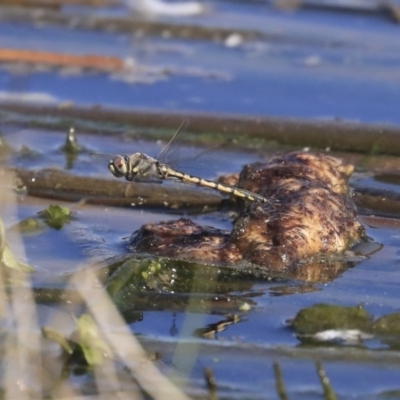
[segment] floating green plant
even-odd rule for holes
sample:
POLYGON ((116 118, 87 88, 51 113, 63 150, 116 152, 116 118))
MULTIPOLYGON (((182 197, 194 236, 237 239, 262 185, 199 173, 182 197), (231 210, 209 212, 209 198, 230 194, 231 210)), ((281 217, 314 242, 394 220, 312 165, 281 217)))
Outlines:
POLYGON ((44 218, 45 223, 49 226, 53 228, 58 230, 62 228, 66 223, 69 223, 72 218, 72 213, 69 208, 57 205, 50 205, 48 208, 40 212, 39 215, 44 218))
POLYGON ((317 304, 310 307, 300 310, 294 319, 292 325, 297 334, 310 335, 319 332, 332 329, 357 329, 361 331, 368 331, 373 317, 362 306, 348 307, 326 304, 317 304))

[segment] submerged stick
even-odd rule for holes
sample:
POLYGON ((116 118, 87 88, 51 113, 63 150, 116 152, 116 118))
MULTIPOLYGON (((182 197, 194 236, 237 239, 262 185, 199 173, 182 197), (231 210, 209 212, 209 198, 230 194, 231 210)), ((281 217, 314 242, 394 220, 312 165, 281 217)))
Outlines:
MULTIPOLYGON (((382 154, 400 155, 399 127, 392 125, 359 123, 346 121, 326 121, 289 118, 276 118, 256 116, 202 113, 190 114, 191 133, 212 132, 228 132, 231 137, 238 140, 244 138, 264 141, 297 147, 310 147, 314 148, 356 152, 373 155, 382 154)), ((52 117, 78 119, 87 121, 113 123, 120 125, 131 125, 145 127, 158 127, 175 129, 185 119, 190 116, 186 113, 176 113, 155 111, 127 110, 101 107, 101 113, 97 108, 78 106, 64 107, 57 105, 25 104, 2 101, 2 111, 16 112, 25 116, 33 114, 36 123, 40 116, 52 115, 52 117)), ((21 117, 17 120, 20 124, 21 117)))
POLYGON ((277 394, 278 394, 280 400, 288 400, 287 392, 286 390, 284 381, 281 370, 280 365, 276 360, 273 364, 274 373, 275 377, 277 394))
POLYGON ((172 186, 144 183, 135 183, 129 184, 112 180, 90 177, 77 176, 60 170, 50 169, 35 171, 19 168, 14 169, 17 176, 27 188, 29 195, 67 201, 78 201, 84 198, 88 203, 115 206, 129 206, 133 205, 160 206, 172 208, 177 208, 185 206, 200 207, 208 206, 213 207, 218 206, 221 202, 221 196, 203 190, 199 196, 199 191, 183 185, 172 186))

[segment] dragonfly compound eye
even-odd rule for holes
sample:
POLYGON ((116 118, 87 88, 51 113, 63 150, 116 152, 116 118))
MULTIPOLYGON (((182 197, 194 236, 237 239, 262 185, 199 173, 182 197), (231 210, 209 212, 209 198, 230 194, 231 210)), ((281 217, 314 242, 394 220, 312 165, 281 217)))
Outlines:
POLYGON ((116 156, 109 162, 108 167, 112 174, 117 177, 121 177, 125 175, 127 172, 127 168, 126 163, 124 157, 117 155, 119 156, 116 156))

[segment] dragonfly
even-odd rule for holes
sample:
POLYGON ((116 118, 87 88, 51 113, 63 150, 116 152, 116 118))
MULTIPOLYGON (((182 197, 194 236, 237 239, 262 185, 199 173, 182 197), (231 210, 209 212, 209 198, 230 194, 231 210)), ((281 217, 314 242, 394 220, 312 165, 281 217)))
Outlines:
MULTIPOLYGON (((184 121, 167 144, 155 158, 143 153, 138 152, 131 155, 116 155, 109 161, 108 168, 113 175, 118 178, 124 177, 127 181, 146 182, 156 182, 161 183, 166 179, 176 180, 186 184, 190 184, 212 189, 244 199, 253 202, 266 203, 269 201, 259 194, 234 186, 227 185, 198 177, 177 170, 171 165, 175 164, 178 165, 184 161, 188 161, 188 159, 177 159, 176 156, 179 150, 178 142, 178 138, 186 121, 184 121)), ((203 154, 197 155, 194 160, 203 154)))

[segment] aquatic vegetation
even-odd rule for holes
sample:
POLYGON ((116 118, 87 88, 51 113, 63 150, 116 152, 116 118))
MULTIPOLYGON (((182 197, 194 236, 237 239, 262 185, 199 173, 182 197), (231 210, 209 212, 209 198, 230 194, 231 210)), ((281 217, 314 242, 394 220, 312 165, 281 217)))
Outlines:
POLYGON ((6 236, 6 232, 3 220, 0 217, 0 265, 4 267, 9 268, 21 272, 31 272, 34 270, 33 267, 21 261, 17 260, 12 251, 7 241, 6 236))
POLYGON ((39 214, 44 220, 46 224, 52 228, 60 230, 65 224, 70 222, 72 218, 72 214, 69 208, 63 206, 55 205, 50 205, 48 208, 40 212, 39 214))
POLYGON ((330 329, 338 329, 342 330, 349 329, 355 329, 367 331, 369 330, 372 322, 372 317, 364 307, 360 306, 352 307, 348 307, 326 304, 317 304, 310 307, 306 308, 298 312, 292 323, 293 328, 295 329, 296 333, 303 335, 310 335, 322 331, 330 329))

